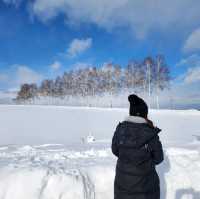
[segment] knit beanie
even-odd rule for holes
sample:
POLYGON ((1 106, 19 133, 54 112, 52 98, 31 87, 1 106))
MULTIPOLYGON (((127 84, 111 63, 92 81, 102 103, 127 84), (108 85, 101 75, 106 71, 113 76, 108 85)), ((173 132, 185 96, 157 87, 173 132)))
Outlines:
POLYGON ((145 118, 147 117, 148 113, 148 107, 144 100, 136 95, 134 94, 128 96, 128 101, 130 102, 129 115, 134 116, 139 116, 145 118))

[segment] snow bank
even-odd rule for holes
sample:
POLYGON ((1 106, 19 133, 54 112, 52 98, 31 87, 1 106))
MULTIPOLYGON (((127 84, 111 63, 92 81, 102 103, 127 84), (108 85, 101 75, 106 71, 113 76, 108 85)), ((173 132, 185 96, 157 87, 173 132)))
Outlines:
MULTIPOLYGON (((0 171, 0 199, 55 199, 59 198, 80 199, 113 199, 113 184, 115 172, 115 168, 116 160, 111 153, 110 148, 106 148, 96 149, 94 145, 89 149, 85 150, 73 151, 68 150, 61 145, 56 150, 52 151, 53 146, 45 146, 47 147, 27 146, 8 146, 0 151, 0 157, 1 162, 0 171)), ((200 189, 200 185, 199 181, 200 177, 200 154, 198 149, 168 148, 167 147, 165 155, 165 162, 157 168, 159 173, 161 184, 161 199, 199 199, 200 189)))

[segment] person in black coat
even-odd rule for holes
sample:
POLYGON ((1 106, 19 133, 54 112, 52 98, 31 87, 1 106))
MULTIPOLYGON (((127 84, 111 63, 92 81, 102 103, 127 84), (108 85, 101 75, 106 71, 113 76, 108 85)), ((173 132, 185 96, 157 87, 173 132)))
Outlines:
POLYGON ((160 184, 158 175, 156 171, 155 166, 163 161, 163 151, 161 142, 160 142, 158 134, 161 130, 158 128, 153 126, 153 124, 148 118, 148 107, 144 100, 135 95, 130 95, 128 99, 130 103, 129 116, 122 122, 118 124, 113 136, 112 143, 112 151, 114 155, 118 157, 116 168, 116 171, 114 183, 114 199, 160 199, 160 184))

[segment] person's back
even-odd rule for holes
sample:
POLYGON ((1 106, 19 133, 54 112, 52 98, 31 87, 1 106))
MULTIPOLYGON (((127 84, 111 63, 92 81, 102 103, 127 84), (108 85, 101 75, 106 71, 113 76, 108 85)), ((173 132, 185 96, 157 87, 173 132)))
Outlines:
MULTIPOLYGON (((159 139, 158 133, 160 132, 160 129, 154 127, 152 123, 146 118, 139 116, 139 112, 143 112, 139 109, 135 108, 134 111, 130 107, 130 116, 126 118, 123 122, 118 124, 112 140, 112 151, 118 158, 116 169, 116 173, 114 185, 114 193, 115 199, 160 199, 160 194, 159 179, 155 169, 155 165, 160 163, 163 159, 163 152, 161 143, 159 139), (136 109, 136 113, 134 112, 136 109)), ((137 96, 133 95, 134 97, 134 101, 137 96)), ((129 99, 130 102, 130 96, 129 99)))

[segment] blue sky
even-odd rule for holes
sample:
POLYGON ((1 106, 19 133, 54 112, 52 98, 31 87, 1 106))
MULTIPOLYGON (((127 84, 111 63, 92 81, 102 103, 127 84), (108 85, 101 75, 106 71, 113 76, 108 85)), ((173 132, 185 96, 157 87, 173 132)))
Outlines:
POLYGON ((53 78, 57 75, 61 74, 66 70, 82 67, 89 64, 99 66, 106 62, 111 62, 124 65, 131 59, 141 59, 147 56, 154 56, 158 54, 163 54, 170 68, 171 74, 174 79, 173 83, 181 90, 188 88, 189 94, 194 87, 192 95, 196 94, 200 88, 200 2, 193 0, 171 0, 164 2, 160 0, 104 0, 100 1, 86 0, 14 0, 0 0, 0 89, 16 89, 21 83, 28 82, 39 82, 45 78, 53 78))

